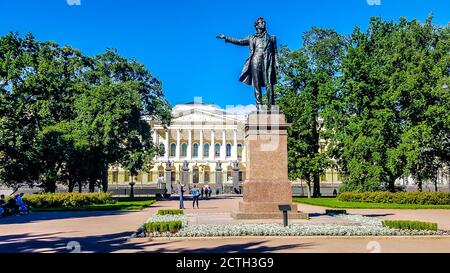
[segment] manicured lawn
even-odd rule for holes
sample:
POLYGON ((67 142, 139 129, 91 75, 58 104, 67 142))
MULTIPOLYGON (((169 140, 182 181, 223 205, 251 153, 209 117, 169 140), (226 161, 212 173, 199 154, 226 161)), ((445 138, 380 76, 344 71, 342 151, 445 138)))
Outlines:
POLYGON ((89 211, 112 210, 141 210, 147 207, 149 207, 156 202, 155 198, 149 197, 137 197, 132 199, 127 197, 123 198, 113 198, 118 201, 113 204, 109 204, 91 205, 82 207, 64 208, 66 207, 46 208, 36 208, 31 210, 35 212, 52 211, 89 211))
POLYGON ((394 204, 378 203, 356 202, 346 202, 340 201, 335 198, 302 198, 294 197, 293 200, 294 202, 299 203, 314 205, 332 208, 359 209, 450 209, 450 205, 426 205, 404 204, 394 204))

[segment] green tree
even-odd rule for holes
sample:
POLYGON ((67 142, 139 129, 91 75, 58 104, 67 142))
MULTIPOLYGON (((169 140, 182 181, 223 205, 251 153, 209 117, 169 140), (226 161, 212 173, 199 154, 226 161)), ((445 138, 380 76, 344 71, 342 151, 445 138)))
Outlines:
POLYGON ((146 119, 153 118, 167 125, 170 121, 170 106, 163 96, 161 84, 143 65, 133 60, 125 59, 112 50, 100 55, 88 57, 69 47, 60 47, 54 42, 37 42, 31 34, 21 38, 16 34, 10 34, 0 38, 0 183, 10 186, 26 183, 33 185, 40 183, 45 190, 51 192, 55 191, 57 183, 67 184, 71 192, 78 183, 80 192, 84 184, 88 184, 91 192, 100 184, 106 192, 108 165, 120 163, 133 172, 146 168, 158 149, 152 144, 149 125, 146 119))
POLYGON ((326 142, 321 144, 321 140, 330 138, 325 124, 328 120, 328 113, 327 106, 332 104, 336 91, 336 82, 344 47, 344 39, 339 34, 332 30, 314 28, 303 35, 304 44, 300 50, 291 51, 285 47, 281 49, 278 60, 280 81, 277 87, 277 94, 276 98, 281 110, 286 116, 287 122, 292 124, 288 131, 288 146, 289 174, 291 179, 304 179, 307 184, 309 197, 313 184, 313 197, 320 197, 320 176, 324 173, 330 162, 325 151, 326 142))
POLYGON ((385 188, 395 192, 395 180, 402 176, 411 174, 419 180, 429 178, 426 173, 431 171, 435 173, 439 161, 446 157, 447 152, 440 148, 442 141, 435 141, 435 135, 448 135, 448 130, 441 125, 436 124, 436 118, 443 119, 441 114, 448 105, 442 102, 442 94, 431 95, 438 90, 442 78, 448 76, 448 34, 444 35, 447 30, 433 26, 431 17, 423 24, 401 18, 399 23, 381 21, 381 18, 373 17, 370 22, 367 32, 363 33, 359 28, 355 28, 342 65, 342 83, 341 102, 334 116, 336 120, 330 124, 335 125, 336 139, 334 150, 339 158, 345 177, 343 190, 373 191, 385 188), (436 115, 429 114, 432 109, 436 115))

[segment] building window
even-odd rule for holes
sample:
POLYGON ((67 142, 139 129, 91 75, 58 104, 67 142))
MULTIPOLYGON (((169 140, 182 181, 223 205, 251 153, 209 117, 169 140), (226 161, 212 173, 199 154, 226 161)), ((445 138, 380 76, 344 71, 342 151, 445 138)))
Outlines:
POLYGON ((158 169, 158 178, 160 178, 164 179, 164 168, 163 166, 159 166, 158 169))
POLYGON ((176 144, 174 143, 173 142, 170 146, 170 155, 171 157, 175 157, 176 155, 176 144))
POLYGON ((185 143, 184 142, 181 146, 181 156, 183 157, 187 157, 187 150, 188 146, 187 148, 188 145, 185 143))
POLYGON ((209 150, 210 146, 207 142, 207 144, 204 144, 204 155, 205 157, 209 157, 209 150))
POLYGON ((231 157, 231 151, 232 147, 231 144, 227 144, 226 147, 226 155, 227 157, 231 157))
POLYGON ((118 171, 112 171, 112 182, 114 183, 118 183, 118 171))
POLYGON ((242 158, 242 154, 243 148, 242 144, 238 144, 237 147, 237 154, 238 158, 242 158))
POLYGON ((320 180, 322 182, 328 181, 327 180, 326 174, 322 174, 324 175, 321 175, 320 180))
POLYGON ((217 143, 216 145, 215 143, 215 157, 220 157, 220 155, 221 145, 217 143))
POLYGON ((244 179, 244 175, 242 171, 239 171, 239 181, 243 181, 244 179))
POLYGON ((196 166, 194 166, 193 169, 193 183, 199 183, 199 168, 196 166))
POLYGON ((209 183, 210 181, 210 168, 209 166, 205 166, 204 171, 203 169, 204 173, 204 183, 209 183))
POLYGON ((158 155, 163 156, 165 153, 165 146, 162 142, 160 145, 159 143, 160 154, 158 155))
POLYGON ((130 172, 129 171, 125 171, 124 176, 124 182, 125 182, 129 183, 130 181, 130 172))
POLYGON ((196 142, 193 146, 193 157, 198 157, 198 154, 199 146, 196 142))

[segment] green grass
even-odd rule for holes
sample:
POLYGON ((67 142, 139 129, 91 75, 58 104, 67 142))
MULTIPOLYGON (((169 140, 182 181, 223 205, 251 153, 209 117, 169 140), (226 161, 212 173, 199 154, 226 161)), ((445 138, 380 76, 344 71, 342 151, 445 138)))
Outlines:
POLYGON ((450 209, 450 205, 428 205, 406 204, 395 204, 379 203, 357 202, 348 202, 340 201, 335 198, 304 198, 294 197, 292 202, 327 207, 331 208, 354 209, 450 209))
POLYGON ((31 210, 34 212, 41 212, 62 211, 94 211, 115 210, 119 210, 123 211, 132 210, 141 210, 147 207, 149 207, 156 202, 155 198, 147 197, 137 197, 132 199, 128 197, 123 197, 119 198, 114 198, 117 202, 113 204, 107 204, 91 205, 80 207, 73 207, 69 208, 65 207, 45 208, 35 208, 31 210))

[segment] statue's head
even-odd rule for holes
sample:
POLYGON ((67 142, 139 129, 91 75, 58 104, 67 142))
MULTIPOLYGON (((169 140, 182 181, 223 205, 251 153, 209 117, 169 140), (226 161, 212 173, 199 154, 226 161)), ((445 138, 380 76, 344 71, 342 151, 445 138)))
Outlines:
POLYGON ((254 26, 257 32, 260 33, 264 32, 266 29, 266 22, 263 17, 259 17, 254 23, 254 26))

